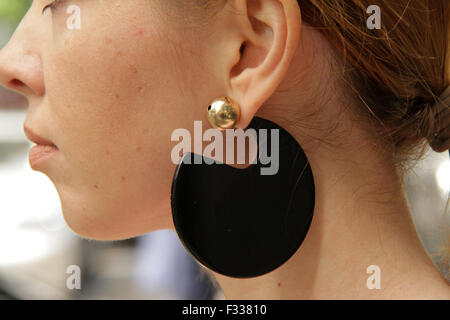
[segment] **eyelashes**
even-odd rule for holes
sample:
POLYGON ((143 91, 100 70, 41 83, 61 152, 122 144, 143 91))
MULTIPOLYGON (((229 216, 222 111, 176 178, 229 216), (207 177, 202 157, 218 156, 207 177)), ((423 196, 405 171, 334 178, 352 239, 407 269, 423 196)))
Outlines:
POLYGON ((47 10, 48 9, 55 9, 57 5, 58 4, 62 2, 62 0, 55 0, 53 1, 49 4, 45 6, 44 7, 42 10, 42 14, 44 14, 47 10))

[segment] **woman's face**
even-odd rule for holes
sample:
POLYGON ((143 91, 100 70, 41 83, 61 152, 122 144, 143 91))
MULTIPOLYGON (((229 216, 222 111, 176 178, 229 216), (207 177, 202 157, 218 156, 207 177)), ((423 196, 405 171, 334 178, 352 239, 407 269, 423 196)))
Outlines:
POLYGON ((224 93, 213 68, 214 60, 207 58, 215 56, 208 45, 206 32, 214 33, 214 25, 201 29, 189 28, 174 16, 169 16, 164 9, 163 1, 135 0, 131 1, 115 0, 62 0, 57 5, 41 14, 43 7, 53 2, 49 0, 36 0, 8 44, 0 53, 0 82, 26 95, 29 101, 29 111, 24 125, 55 144, 59 150, 36 168, 51 179, 59 194, 65 219, 70 228, 81 236, 97 239, 122 239, 158 229, 172 227, 170 215, 170 188, 175 165, 171 160, 171 151, 176 142, 171 142, 171 133, 178 128, 186 128, 192 132, 193 120, 205 120, 206 109, 211 100, 224 93), (67 26, 76 16, 66 11, 71 4, 79 7, 80 29, 72 29, 67 26))

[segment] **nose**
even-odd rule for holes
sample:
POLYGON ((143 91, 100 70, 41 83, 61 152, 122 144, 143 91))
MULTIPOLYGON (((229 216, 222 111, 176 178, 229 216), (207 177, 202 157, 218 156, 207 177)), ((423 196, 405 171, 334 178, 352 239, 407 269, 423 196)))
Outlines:
POLYGON ((41 58, 33 32, 27 24, 26 16, 22 21, 9 41, 0 51, 0 85, 24 95, 28 98, 32 96, 43 96, 45 92, 43 77, 41 58))

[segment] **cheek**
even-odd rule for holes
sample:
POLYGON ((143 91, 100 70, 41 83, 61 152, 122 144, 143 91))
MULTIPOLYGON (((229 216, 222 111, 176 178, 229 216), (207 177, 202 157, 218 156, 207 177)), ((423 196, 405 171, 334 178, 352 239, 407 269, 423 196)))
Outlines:
POLYGON ((113 39, 108 36, 86 36, 82 34, 78 36, 79 46, 73 45, 67 45, 49 58, 52 64, 51 69, 46 80, 48 91, 49 106, 55 125, 59 126, 58 130, 62 132, 60 144, 62 148, 66 147, 68 153, 73 149, 84 149, 76 152, 91 152, 100 148, 105 152, 108 147, 119 146, 123 149, 131 149, 129 141, 136 141, 137 137, 148 134, 151 123, 146 127, 140 128, 144 119, 152 120, 153 106, 146 101, 153 97, 149 93, 158 91, 160 78, 154 71, 161 69, 161 53, 160 49, 150 50, 144 50, 136 44, 132 36, 123 32, 113 39))
POLYGON ((60 166, 50 174, 60 194, 65 215, 75 230, 86 229, 85 234, 90 235, 100 232, 95 228, 103 225, 106 234, 117 227, 117 235, 125 221, 129 226, 130 235, 145 230, 150 231, 159 226, 153 220, 155 216, 164 214, 164 228, 169 226, 167 222, 170 198, 170 188, 175 166, 171 160, 171 150, 174 145, 169 138, 175 128, 191 128, 194 120, 202 120, 203 108, 195 114, 191 110, 205 102, 196 101, 198 92, 205 93, 209 82, 200 80, 206 75, 188 67, 194 64, 188 57, 180 58, 180 54, 159 31, 148 26, 152 21, 126 23, 126 19, 120 23, 115 22, 108 25, 87 27, 61 35, 47 55, 47 64, 44 60, 47 105, 50 129, 61 152, 60 166))
MULTIPOLYGON (((99 193, 113 194, 119 192, 126 198, 128 192, 148 188, 150 181, 155 188, 170 179, 174 167, 170 160, 170 140, 171 128, 161 114, 161 108, 166 109, 175 89, 165 84, 177 82, 172 71, 174 62, 171 56, 170 48, 164 46, 157 33, 131 25, 121 25, 115 28, 110 26, 108 33, 101 32, 92 34, 83 29, 69 40, 61 39, 59 47, 50 54, 48 60, 51 65, 46 77, 48 105, 52 129, 57 137, 55 141, 61 149, 67 171, 72 175, 71 183, 90 193, 92 197, 97 197, 99 193), (143 43, 152 44, 143 47, 143 43)), ((134 199, 140 195, 133 194, 134 199)))

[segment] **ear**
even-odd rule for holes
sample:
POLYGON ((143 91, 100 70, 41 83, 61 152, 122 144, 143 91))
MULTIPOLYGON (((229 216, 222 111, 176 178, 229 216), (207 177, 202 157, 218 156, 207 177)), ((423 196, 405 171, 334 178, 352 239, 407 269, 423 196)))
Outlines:
POLYGON ((228 12, 231 24, 237 32, 230 32, 222 52, 229 53, 228 57, 222 60, 223 64, 227 90, 227 95, 238 103, 241 108, 241 117, 235 127, 245 129, 261 106, 276 90, 286 73, 299 42, 301 26, 301 17, 300 10, 297 0, 228 0, 228 4, 234 9, 228 12))

